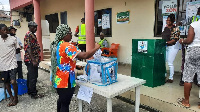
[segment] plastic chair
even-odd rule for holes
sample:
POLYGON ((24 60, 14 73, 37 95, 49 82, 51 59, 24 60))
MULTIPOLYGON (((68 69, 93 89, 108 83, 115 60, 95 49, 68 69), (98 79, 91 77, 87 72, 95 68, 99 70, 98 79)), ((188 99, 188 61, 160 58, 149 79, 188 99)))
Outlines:
POLYGON ((117 55, 118 49, 120 44, 112 43, 110 48, 104 48, 100 49, 103 51, 101 52, 108 51, 110 52, 107 54, 102 54, 102 56, 109 57, 117 57, 117 55))

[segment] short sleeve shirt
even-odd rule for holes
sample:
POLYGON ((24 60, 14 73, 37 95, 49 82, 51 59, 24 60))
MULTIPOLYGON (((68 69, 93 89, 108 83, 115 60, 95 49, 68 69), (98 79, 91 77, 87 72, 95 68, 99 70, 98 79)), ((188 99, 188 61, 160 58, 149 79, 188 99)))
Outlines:
POLYGON ((54 80, 55 80, 54 87, 57 88, 66 88, 70 87, 71 88, 76 86, 75 79, 75 75, 76 61, 76 57, 80 51, 78 48, 68 42, 60 41, 57 47, 57 53, 56 51, 57 61, 57 69, 56 76, 54 80))
POLYGON ((41 59, 40 52, 41 52, 40 47, 39 45, 36 37, 35 34, 31 33, 33 32, 28 31, 25 36, 24 41, 24 52, 25 50, 24 60, 25 62, 29 62, 32 61, 30 55, 29 55, 27 50, 30 48, 32 50, 33 56, 36 61, 37 59, 39 63, 41 59))
POLYGON ((8 35, 7 39, 4 40, 3 37, 2 39, 0 34, 0 46, 1 50, 0 55, 0 71, 6 71, 17 68, 16 52, 16 49, 19 48, 19 44, 18 46, 17 41, 15 37, 8 35))

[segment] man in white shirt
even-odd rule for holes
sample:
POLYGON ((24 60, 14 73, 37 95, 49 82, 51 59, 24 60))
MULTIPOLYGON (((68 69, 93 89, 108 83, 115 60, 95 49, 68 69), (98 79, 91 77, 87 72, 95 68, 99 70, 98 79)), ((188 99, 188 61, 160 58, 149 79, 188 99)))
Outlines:
MULTIPOLYGON (((18 67, 17 66, 18 79, 23 79, 22 67, 22 63, 21 52, 16 54, 17 63, 18 67)), ((16 33, 17 29, 16 29, 12 26, 10 26, 9 29, 10 35, 15 37, 17 40, 18 45, 19 43, 20 51, 23 47, 23 45, 20 39, 21 38, 16 37, 16 33)))
POLYGON ((13 106, 17 105, 18 101, 18 96, 17 98, 18 91, 18 87, 16 81, 16 70, 17 66, 16 53, 17 53, 21 50, 19 50, 19 44, 18 46, 16 38, 13 37, 7 34, 7 26, 4 24, 0 24, 0 58, 0 62, 1 80, 3 81, 10 96, 10 101, 7 106, 13 106), (10 84, 12 84, 14 91, 14 97, 12 94, 11 88, 10 84))

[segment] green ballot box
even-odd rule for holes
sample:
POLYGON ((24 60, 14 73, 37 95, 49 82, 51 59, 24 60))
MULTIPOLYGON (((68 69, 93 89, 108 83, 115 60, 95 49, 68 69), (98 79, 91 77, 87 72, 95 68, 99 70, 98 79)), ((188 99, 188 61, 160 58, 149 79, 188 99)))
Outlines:
POLYGON ((166 43, 166 41, 161 39, 133 39, 132 42, 132 63, 131 76, 133 77, 140 78, 146 80, 145 86, 152 87, 154 87, 162 85, 165 83, 165 74, 166 70, 165 63, 166 43))

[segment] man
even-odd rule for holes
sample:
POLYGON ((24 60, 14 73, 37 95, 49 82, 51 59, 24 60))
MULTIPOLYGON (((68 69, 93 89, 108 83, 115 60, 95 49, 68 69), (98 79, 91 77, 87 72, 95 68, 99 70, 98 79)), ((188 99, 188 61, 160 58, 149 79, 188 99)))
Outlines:
MULTIPOLYGON (((109 45, 108 42, 104 37, 104 33, 102 31, 100 34, 100 40, 98 44, 102 47, 101 48, 107 47, 107 49, 109 45)), ((109 54, 109 51, 108 50, 104 50, 103 49, 102 54, 109 54)))
MULTIPOLYGON (((17 66, 18 79, 23 79, 22 68, 22 63, 21 52, 16 54, 17 62, 18 68, 17 66)), ((20 47, 20 51, 23 47, 23 45, 20 39, 21 38, 19 38, 15 36, 16 34, 17 29, 16 29, 12 26, 10 26, 9 29, 10 35, 15 37, 17 39, 17 43, 20 47)))
POLYGON ((101 47, 101 48, 108 47, 108 42, 104 37, 104 33, 102 31, 100 34, 100 39, 99 43, 101 47))
POLYGON ((78 37, 78 47, 82 52, 85 51, 86 51, 86 29, 85 22, 85 18, 82 18, 81 21, 82 24, 78 26, 77 26, 74 36, 78 37))
POLYGON ((25 53, 24 57, 24 61, 27 67, 28 72, 27 75, 27 79, 28 93, 31 97, 31 98, 35 99, 40 98, 43 96, 38 94, 37 93, 36 86, 38 75, 38 67, 40 60, 41 62, 40 51, 40 47, 37 40, 36 35, 34 34, 37 30, 37 24, 34 22, 32 21, 28 23, 28 26, 29 30, 26 34, 24 40, 24 49, 25 53))
POLYGON ((13 37, 9 35, 7 35, 7 26, 4 24, 0 24, 0 49, 1 47, 0 56, 0 71, 2 72, 1 75, 1 79, 4 83, 7 91, 10 96, 10 101, 7 106, 13 106, 17 105, 18 101, 17 92, 18 94, 18 87, 16 81, 16 68, 17 68, 16 53, 19 53, 19 44, 18 46, 16 38, 13 37), (14 97, 12 94, 11 88, 10 84, 12 84, 14 91, 14 97))
POLYGON ((193 22, 198 21, 200 18, 200 8, 199 6, 196 16, 193 16, 192 21, 193 22))

